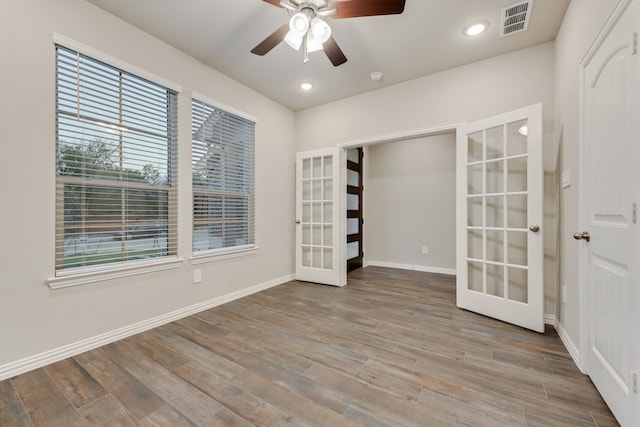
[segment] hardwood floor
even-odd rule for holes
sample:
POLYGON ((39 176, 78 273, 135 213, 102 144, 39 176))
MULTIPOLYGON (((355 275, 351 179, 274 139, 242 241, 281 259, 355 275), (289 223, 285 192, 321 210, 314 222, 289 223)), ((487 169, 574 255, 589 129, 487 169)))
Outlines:
POLYGON ((455 308, 455 278, 441 275, 370 267, 351 273, 348 285, 342 289, 293 281, 28 373, 0 382, 0 426, 278 426, 282 425, 339 426, 614 426, 618 425, 589 379, 578 371, 553 328, 541 335, 455 308))

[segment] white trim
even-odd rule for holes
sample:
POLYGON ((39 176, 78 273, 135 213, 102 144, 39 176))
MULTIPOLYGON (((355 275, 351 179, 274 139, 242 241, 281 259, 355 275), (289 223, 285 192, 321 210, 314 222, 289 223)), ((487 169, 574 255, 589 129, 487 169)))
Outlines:
POLYGON ((253 255, 258 252, 259 247, 255 246, 239 249, 225 250, 207 251, 200 254, 194 254, 190 261, 192 265, 200 264, 224 260, 246 256, 253 255))
POLYGON ((81 353, 165 324, 232 301, 290 281, 294 279, 294 275, 288 275, 256 285, 180 309, 102 334, 73 343, 0 366, 0 381, 31 370, 36 369, 81 353))
POLYGON ((557 320, 555 315, 553 314, 544 314, 543 318, 544 322, 544 324, 549 325, 551 325, 555 327, 557 320))
POLYGON ((115 279, 153 272, 162 271, 180 267, 184 259, 172 257, 158 261, 151 261, 147 260, 138 262, 125 263, 125 265, 111 266, 92 267, 59 272, 57 277, 51 277, 46 279, 47 285, 52 289, 57 289, 115 279))
POLYGON ((583 374, 587 374, 587 372, 583 365, 581 361, 580 352, 577 346, 573 342, 568 334, 563 327, 561 323, 556 320, 554 326, 562 342, 572 358, 574 362, 578 368, 583 374))
POLYGON ((177 92, 181 92, 182 88, 180 85, 162 77, 117 58, 77 41, 55 32, 52 35, 52 42, 68 48, 102 62, 153 82, 161 85, 177 92))
POLYGON ((210 105, 211 106, 235 115, 252 122, 255 124, 258 122, 257 118, 246 113, 242 111, 227 105, 212 98, 195 91, 191 91, 192 98, 210 105))
POLYGON ((338 147, 343 149, 362 147, 387 142, 393 142, 438 135, 451 132, 454 132, 463 124, 459 123, 454 123, 431 127, 426 129, 419 129, 406 131, 390 134, 346 142, 338 144, 338 147))
POLYGON ((443 268, 439 267, 426 266, 414 265, 398 263, 379 261, 371 260, 367 260, 366 266, 373 266, 390 268, 408 270, 416 271, 439 274, 451 275, 456 276, 456 269, 443 268))

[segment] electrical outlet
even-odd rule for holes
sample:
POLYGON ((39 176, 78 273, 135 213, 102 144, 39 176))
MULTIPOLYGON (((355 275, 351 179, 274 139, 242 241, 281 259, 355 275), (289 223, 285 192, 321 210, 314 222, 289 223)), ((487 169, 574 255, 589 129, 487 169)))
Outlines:
POLYGON ((193 273, 193 282, 194 284, 201 283, 202 281, 202 273, 201 269, 195 269, 193 273))
POLYGON ((564 304, 567 304, 568 297, 567 296, 567 288, 565 284, 562 288, 562 299, 564 304))
POLYGON ((428 246, 422 246, 422 254, 426 254, 424 255, 428 254, 428 246))

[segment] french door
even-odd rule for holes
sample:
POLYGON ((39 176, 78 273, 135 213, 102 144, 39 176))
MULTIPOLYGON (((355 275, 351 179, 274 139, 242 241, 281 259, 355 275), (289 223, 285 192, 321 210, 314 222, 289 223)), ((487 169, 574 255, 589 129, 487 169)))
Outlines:
POLYGON ((340 286, 344 285, 341 243, 339 222, 340 214, 340 168, 338 147, 297 153, 296 170, 296 279, 316 283, 340 286))
POLYGON ((543 258, 542 224, 543 216, 542 201, 541 104, 532 106, 462 126, 458 129, 457 136, 457 306, 465 309, 540 332, 544 331, 542 266, 543 258))
POLYGON ((638 118, 640 114, 640 68, 637 41, 640 28, 640 0, 620 1, 615 12, 603 30, 583 66, 583 155, 581 164, 583 189, 582 210, 582 228, 573 236, 580 241, 582 276, 587 291, 585 323, 588 332, 586 361, 589 375, 613 413, 622 426, 638 426, 640 422, 640 399, 638 395, 638 371, 640 367, 640 336, 638 329, 640 303, 638 243, 640 238, 637 222, 637 206, 640 195, 640 159, 638 118))

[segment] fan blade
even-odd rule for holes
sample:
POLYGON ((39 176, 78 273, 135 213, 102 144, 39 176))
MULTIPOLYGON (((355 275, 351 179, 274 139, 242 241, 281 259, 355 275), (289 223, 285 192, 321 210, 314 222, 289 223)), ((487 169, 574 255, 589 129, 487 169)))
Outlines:
POLYGON ((330 3, 328 8, 333 9, 337 9, 337 13, 330 16, 334 19, 350 18, 357 17, 396 14, 401 14, 404 10, 405 4, 405 0, 349 0, 345 1, 338 1, 330 3))
POLYGON ((280 4, 279 0, 263 0, 263 1, 278 7, 283 7, 280 4))
POLYGON ((323 49, 325 53, 334 66, 338 66, 346 62, 347 62, 347 58, 342 51, 333 37, 332 35, 323 45, 323 49))
POLYGON ((289 30, 289 24, 288 22, 284 24, 251 50, 251 53, 262 56, 266 54, 276 46, 283 41, 286 35, 289 30))

